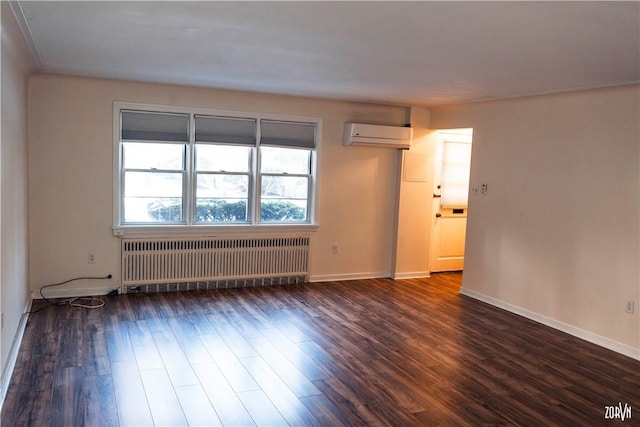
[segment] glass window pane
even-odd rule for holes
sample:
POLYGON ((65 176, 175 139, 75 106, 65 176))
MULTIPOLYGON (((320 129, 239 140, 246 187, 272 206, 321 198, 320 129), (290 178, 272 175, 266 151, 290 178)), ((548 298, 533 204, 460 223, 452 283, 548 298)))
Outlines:
POLYGON ((197 174, 197 184, 196 197, 201 198, 242 198, 246 199, 248 196, 248 189, 249 179, 247 175, 239 175, 197 174))
POLYGON ((123 167, 126 169, 147 169, 170 170, 183 170, 185 147, 183 144, 166 144, 144 143, 123 143, 123 167))
POLYGON ((247 199, 225 198, 226 199, 212 198, 197 198, 196 203, 195 222, 200 223, 225 222, 247 222, 247 199))
POLYGON ((124 222, 182 222, 182 195, 183 177, 182 173, 136 172, 124 172, 124 222))
POLYGON ((260 205, 260 220, 263 222, 298 222, 307 220, 307 204, 306 200, 285 199, 268 200, 262 199, 260 205))
POLYGON ((441 178, 441 203, 443 207, 447 208, 466 207, 468 203, 471 151, 472 144, 445 141, 444 148, 441 178))
POLYGON ((301 174, 310 174, 310 159, 311 151, 307 150, 270 147, 260 147, 261 157, 261 173, 278 173, 301 174))
POLYGON ((151 222, 155 223, 170 222, 182 222, 182 198, 145 197, 124 197, 124 222, 147 223, 151 222))
POLYGON ((263 176, 261 182, 261 199, 293 199, 306 200, 308 196, 308 177, 272 176, 263 176))
POLYGON ((197 180, 195 221, 199 223, 208 222, 247 222, 247 214, 249 183, 249 175, 201 174, 197 174, 197 180))
POLYGON ((125 197, 158 197, 165 198, 182 197, 182 173, 139 172, 125 172, 124 179, 124 193, 125 197))
POLYGON ((232 172, 249 172, 249 167, 251 147, 235 146, 213 145, 206 145, 198 144, 196 147, 196 170, 201 171, 232 172))

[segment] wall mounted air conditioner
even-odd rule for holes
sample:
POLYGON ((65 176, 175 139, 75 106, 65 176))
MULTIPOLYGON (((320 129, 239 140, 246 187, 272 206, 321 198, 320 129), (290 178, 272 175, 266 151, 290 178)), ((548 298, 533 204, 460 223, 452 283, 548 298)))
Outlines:
POLYGON ((410 147, 412 135, 412 128, 408 127, 378 125, 351 123, 344 123, 343 145, 352 145, 406 149, 410 147))

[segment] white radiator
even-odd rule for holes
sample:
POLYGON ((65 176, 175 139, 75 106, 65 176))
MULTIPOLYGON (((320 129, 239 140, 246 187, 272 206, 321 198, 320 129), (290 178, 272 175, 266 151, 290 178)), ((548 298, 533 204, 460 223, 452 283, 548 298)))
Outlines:
POLYGON ((152 292, 286 284, 290 283, 307 282, 309 277, 309 237, 290 237, 230 238, 218 238, 214 237, 174 239, 160 238, 123 238, 121 244, 122 292, 152 292))

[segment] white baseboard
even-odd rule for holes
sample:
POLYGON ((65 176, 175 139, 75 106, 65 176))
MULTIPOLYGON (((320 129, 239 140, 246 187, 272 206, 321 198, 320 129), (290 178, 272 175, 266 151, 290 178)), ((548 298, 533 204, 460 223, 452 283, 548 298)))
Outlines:
POLYGON ((580 328, 551 318, 503 301, 463 287, 460 290, 460 294, 473 298, 540 323, 592 343, 640 361, 640 349, 613 340, 580 328))
POLYGON ((8 390, 8 389, 17 360, 19 351, 25 331, 29 313, 27 312, 31 311, 32 299, 29 299, 27 302, 20 320, 16 333, 12 342, 6 365, 5 366, 0 381, 0 410, 1 412, 8 390))
POLYGON ((392 276, 393 279, 410 279, 423 278, 427 278, 431 277, 429 271, 420 271, 416 272, 395 273, 392 276))
POLYGON ((388 270, 383 272, 376 272, 354 273, 347 274, 325 275, 318 275, 310 276, 310 282, 340 281, 349 280, 373 279, 378 278, 390 278, 391 274, 388 270))
MULTIPOLYGON (((115 283, 108 286, 104 286, 85 288, 77 288, 79 287, 57 289, 55 288, 48 288, 43 291, 44 296, 48 299, 93 296, 106 295, 116 288, 120 292, 120 286, 115 283)), ((31 293, 33 299, 43 299, 38 290, 31 293)))
POLYGON ((430 277, 430 272, 426 271, 399 273, 394 274, 387 271, 382 272, 354 273, 347 274, 325 275, 317 275, 309 277, 311 282, 337 281, 350 280, 357 280, 381 278, 403 279, 426 278, 430 277))

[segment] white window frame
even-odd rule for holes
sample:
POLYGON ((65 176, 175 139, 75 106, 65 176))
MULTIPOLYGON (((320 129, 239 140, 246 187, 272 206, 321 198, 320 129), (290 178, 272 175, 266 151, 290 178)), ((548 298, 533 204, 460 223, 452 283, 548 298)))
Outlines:
POLYGON ((284 232, 313 232, 318 228, 317 217, 317 200, 318 188, 317 171, 322 132, 322 120, 316 117, 231 111, 122 102, 113 102, 113 198, 112 231, 115 236, 144 236, 189 235, 193 234, 204 235, 235 233, 246 234, 284 232), (122 110, 165 113, 190 114, 189 141, 186 145, 185 155, 186 159, 185 172, 186 178, 183 184, 183 223, 123 223, 123 161, 121 143, 121 114, 122 110), (194 119, 196 115, 214 116, 247 119, 253 119, 257 121, 256 142, 251 151, 249 178, 248 223, 196 223, 194 219, 196 198, 196 178, 194 149, 196 145, 194 132, 194 119), (307 221, 282 223, 270 222, 259 222, 260 188, 260 161, 259 157, 260 123, 263 120, 282 121, 313 124, 316 130, 315 139, 315 148, 311 153, 307 216, 307 221))

